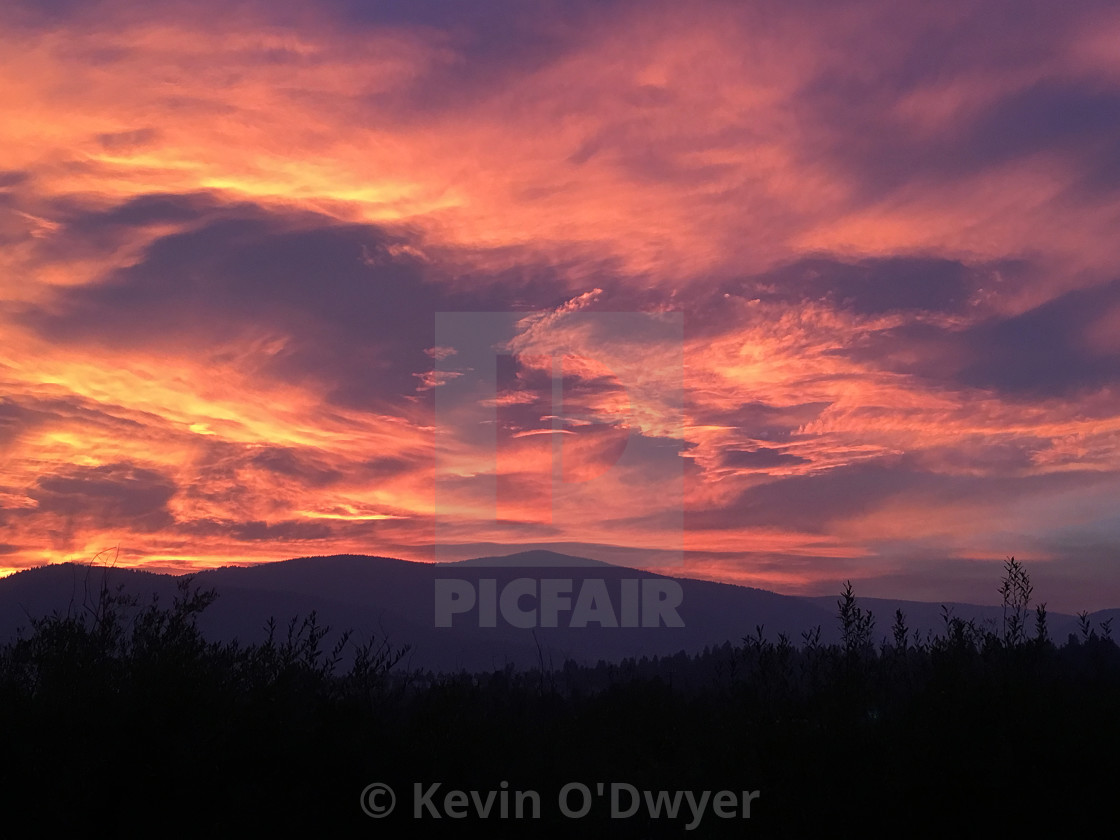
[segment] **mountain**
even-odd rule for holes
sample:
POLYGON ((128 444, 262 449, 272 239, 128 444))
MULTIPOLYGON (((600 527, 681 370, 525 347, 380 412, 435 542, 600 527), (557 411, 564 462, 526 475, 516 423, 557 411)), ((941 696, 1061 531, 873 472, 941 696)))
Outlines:
MULTIPOLYGON (((802 632, 820 626, 823 643, 838 637, 835 598, 803 598, 722 583, 670 577, 551 552, 535 551, 443 564, 429 564, 362 555, 308 557, 244 567, 225 567, 196 573, 193 584, 216 590, 219 597, 200 617, 199 626, 210 639, 262 642, 268 620, 274 618, 281 638, 294 617, 301 621, 315 611, 320 624, 332 628, 322 644, 328 652, 342 629, 352 629, 354 640, 387 640, 392 647, 411 646, 403 667, 437 671, 481 671, 513 666, 560 665, 568 658, 587 663, 697 651, 754 635, 759 624, 770 640, 783 633, 799 644, 802 632), (505 620, 507 612, 531 608, 546 601, 557 607, 555 626, 539 626, 550 622, 543 607, 532 626, 518 627, 505 620), (640 614, 655 615, 679 615, 681 626, 637 626, 640 614), (476 600, 481 610, 452 613, 466 604, 453 596, 476 600), (487 602, 491 604, 495 626, 480 626, 487 602), (443 597, 443 619, 452 626, 438 626, 437 597, 443 597), (681 598, 675 609, 657 605, 658 598, 672 600, 681 598), (543 587, 554 590, 553 598, 537 598, 543 587), (516 599, 519 587, 534 592, 516 599), (619 625, 601 627, 595 619, 619 625)), ((128 569, 59 564, 25 570, 0 580, 0 639, 8 639, 37 616, 90 608, 102 586, 136 595, 144 605, 154 597, 169 605, 177 592, 178 577, 128 569)), ((903 608, 912 629, 942 630, 939 605, 860 598, 860 605, 876 615, 875 639, 888 636, 895 606, 903 608)), ((1062 640, 1077 627, 1075 617, 1050 614, 1051 637, 1062 640)), ((954 615, 989 620, 1001 614, 999 607, 952 606, 954 615)))

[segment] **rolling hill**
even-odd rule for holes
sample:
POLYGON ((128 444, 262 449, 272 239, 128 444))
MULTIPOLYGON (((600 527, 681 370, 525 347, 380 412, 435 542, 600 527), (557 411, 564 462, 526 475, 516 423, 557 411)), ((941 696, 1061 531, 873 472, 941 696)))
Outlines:
MULTIPOLYGON (((488 671, 505 667, 560 666, 567 658, 586 663, 697 652, 754 634, 759 625, 771 640, 783 633, 799 644, 802 632, 820 626, 822 642, 837 640, 836 597, 804 598, 726 584, 665 576, 541 550, 444 564, 425 564, 384 557, 357 555, 306 557, 245 567, 226 567, 197 573, 194 584, 217 591, 219 598, 202 614, 198 624, 209 639, 262 642, 269 617, 275 619, 278 634, 286 634, 289 622, 316 613, 319 623, 331 627, 323 645, 329 649, 340 630, 351 629, 356 640, 387 640, 392 647, 411 646, 402 667, 438 671, 488 671), (482 593, 486 579, 498 594, 515 579, 571 581, 570 609, 583 587, 608 595, 617 612, 628 585, 634 592, 652 582, 677 581, 682 598, 677 611, 684 626, 566 626, 567 611, 561 612, 558 626, 515 627, 499 618, 493 627, 481 626, 476 613, 455 614, 451 627, 436 627, 434 597, 437 578, 463 581, 458 586, 482 593)), ((0 579, 0 639, 10 638, 36 616, 88 609, 103 586, 135 595, 145 605, 154 597, 169 605, 177 592, 178 577, 135 570, 59 563, 31 569, 0 579)), ((859 603, 876 615, 875 639, 888 636, 895 609, 902 608, 912 629, 941 631, 941 605, 862 598, 859 603)), ((1001 607, 954 604, 953 615, 999 624, 1001 607)), ((1077 628, 1075 617, 1050 614, 1051 637, 1062 640, 1077 628)), ((1118 610, 1093 615, 1094 625, 1118 610)))

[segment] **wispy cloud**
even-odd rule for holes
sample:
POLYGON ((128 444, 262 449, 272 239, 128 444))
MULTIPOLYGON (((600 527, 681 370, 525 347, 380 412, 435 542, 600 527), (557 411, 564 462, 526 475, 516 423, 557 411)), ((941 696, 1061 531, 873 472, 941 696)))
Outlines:
POLYGON ((8 3, 0 13, 0 395, 0 568, 86 555, 120 543, 122 562, 182 568, 340 549, 432 557, 434 450, 451 448, 464 474, 451 531, 461 543, 582 541, 630 548, 651 539, 646 513, 659 504, 649 478, 665 443, 682 449, 690 570, 799 592, 858 576, 933 593, 938 570, 965 586, 972 568, 1010 553, 1069 569, 1065 591, 1109 606, 1120 598, 1120 574, 1100 559, 1120 543, 1120 527, 1106 507, 1120 468, 1120 238, 1120 65, 1115 4, 923 3, 658 3, 162 4, 8 3), (438 343, 435 312, 523 312, 508 377, 492 395, 509 521, 486 521, 466 476, 496 468, 463 434, 438 434, 433 407, 441 389, 458 377, 456 348, 438 343), (565 480, 578 481, 632 455, 581 508, 545 519, 554 446, 561 448, 565 480), (683 318, 683 340, 616 334, 584 316, 629 313, 683 318), (553 407, 551 376, 562 373, 563 406, 553 407))

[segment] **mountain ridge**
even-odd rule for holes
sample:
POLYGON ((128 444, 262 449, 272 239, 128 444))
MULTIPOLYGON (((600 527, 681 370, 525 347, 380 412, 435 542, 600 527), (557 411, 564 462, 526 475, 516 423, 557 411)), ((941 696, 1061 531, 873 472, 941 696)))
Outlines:
MULTIPOLYGON (((199 627, 209 639, 249 643, 263 641, 269 617, 281 628, 314 612, 320 624, 333 628, 326 644, 342 629, 352 629, 358 638, 384 639, 394 646, 411 645, 410 667, 432 671, 489 670, 511 664, 526 668, 550 661, 557 666, 568 658, 587 663, 697 652, 755 635, 760 625, 764 636, 775 641, 782 633, 795 644, 819 625, 823 643, 839 640, 835 597, 787 595, 734 584, 675 577, 547 551, 533 551, 440 564, 361 554, 312 555, 246 566, 226 566, 189 573, 195 586, 215 589, 220 597, 199 617, 199 627), (528 629, 505 626, 481 627, 464 614, 455 627, 437 627, 434 618, 434 581, 451 573, 475 588, 483 578, 503 587, 518 578, 559 578, 572 581, 572 599, 586 580, 599 580, 608 591, 618 593, 624 579, 670 579, 679 582, 683 597, 679 610, 684 627, 539 627, 528 629)), ((103 586, 136 596, 141 606, 154 597, 169 605, 185 576, 75 562, 34 567, 0 579, 0 641, 12 638, 20 626, 27 628, 32 618, 90 607, 103 586)), ((903 609, 910 630, 937 633, 943 629, 940 603, 858 598, 859 604, 876 616, 875 641, 890 637, 895 608, 903 609)), ((996 625, 1003 610, 998 606, 946 603, 953 616, 996 625)), ((1051 637, 1058 641, 1077 631, 1077 618, 1055 612, 1048 616, 1051 637)), ((1089 615, 1096 626, 1120 610, 1104 610, 1089 615)))

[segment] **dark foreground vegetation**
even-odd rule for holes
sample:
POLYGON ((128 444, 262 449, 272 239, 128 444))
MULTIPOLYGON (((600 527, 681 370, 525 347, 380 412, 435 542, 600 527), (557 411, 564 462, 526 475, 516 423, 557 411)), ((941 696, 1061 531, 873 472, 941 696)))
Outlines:
POLYGON ((401 653, 381 644, 351 645, 347 668, 339 668, 344 649, 322 650, 324 631, 313 618, 275 629, 266 643, 244 646, 208 643, 195 628, 195 619, 216 595, 184 586, 175 604, 141 606, 107 590, 87 610, 40 619, 0 652, 0 798, 9 826, 26 814, 37 829, 109 830, 119 836, 290 829, 312 836, 652 837, 837 836, 965 836, 1058 823, 1065 833, 1099 815, 1112 822, 1120 745, 1120 653, 1107 626, 1088 626, 1063 641, 1048 639, 1044 606, 1031 609, 1029 580, 1019 563, 1009 560, 1002 588, 1006 617, 1000 626, 978 626, 947 614, 942 635, 916 638, 899 613, 887 629, 860 608, 849 586, 837 603, 843 643, 821 646, 817 629, 796 640, 767 641, 763 634, 696 655, 543 671, 440 676, 396 672, 401 653), (611 819, 610 783, 623 782, 640 791, 718 791, 755 792, 748 818, 714 816, 711 806, 693 831, 685 803, 674 820, 642 803, 631 817, 611 819), (540 794, 540 819, 507 819, 453 818, 443 796, 452 788, 499 796, 525 790, 540 794), (581 819, 562 816, 556 799, 571 781, 606 789, 581 819), (360 808, 361 791, 371 782, 385 782, 396 791, 397 809, 385 819, 370 819, 360 808), (414 784, 443 783, 431 800, 441 816, 414 817, 414 784))

